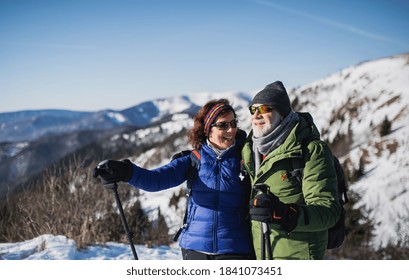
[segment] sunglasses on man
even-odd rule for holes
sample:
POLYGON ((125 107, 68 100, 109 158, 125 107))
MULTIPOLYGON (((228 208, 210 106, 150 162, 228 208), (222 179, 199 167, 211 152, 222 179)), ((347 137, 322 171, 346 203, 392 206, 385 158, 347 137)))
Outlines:
POLYGON ((273 107, 268 105, 261 105, 257 107, 255 106, 250 106, 249 109, 251 115, 254 115, 257 110, 258 114, 263 114, 268 113, 273 111, 273 107))
POLYGON ((212 127, 215 127, 219 129, 220 130, 228 130, 230 126, 232 128, 237 128, 237 120, 233 120, 229 122, 225 121, 226 122, 217 122, 212 124, 212 127))

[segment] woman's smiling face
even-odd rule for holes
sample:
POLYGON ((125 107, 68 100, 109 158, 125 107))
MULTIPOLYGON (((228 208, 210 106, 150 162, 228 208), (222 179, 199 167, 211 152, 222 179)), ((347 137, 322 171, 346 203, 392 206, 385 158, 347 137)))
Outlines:
POLYGON ((233 112, 229 111, 226 113, 221 115, 216 119, 215 124, 221 123, 225 125, 227 122, 227 129, 221 129, 215 126, 212 126, 209 134, 208 138, 211 144, 218 149, 224 150, 228 148, 234 144, 235 137, 237 132, 237 126, 233 127, 230 125, 235 123, 235 116, 233 112))

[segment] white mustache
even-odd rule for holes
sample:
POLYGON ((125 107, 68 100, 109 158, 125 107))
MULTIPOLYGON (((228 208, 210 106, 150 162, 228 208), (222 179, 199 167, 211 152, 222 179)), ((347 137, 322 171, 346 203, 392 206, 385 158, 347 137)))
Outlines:
POLYGON ((256 124, 264 124, 267 122, 264 120, 259 120, 254 122, 256 124))

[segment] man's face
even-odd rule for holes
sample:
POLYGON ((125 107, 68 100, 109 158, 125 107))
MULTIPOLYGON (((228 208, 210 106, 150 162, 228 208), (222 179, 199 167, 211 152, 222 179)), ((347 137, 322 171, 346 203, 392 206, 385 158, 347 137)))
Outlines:
POLYGON ((265 136, 276 128, 282 119, 281 115, 273 108, 271 106, 260 104, 255 104, 251 106, 253 110, 254 114, 252 114, 252 123, 253 135, 257 138, 265 136))

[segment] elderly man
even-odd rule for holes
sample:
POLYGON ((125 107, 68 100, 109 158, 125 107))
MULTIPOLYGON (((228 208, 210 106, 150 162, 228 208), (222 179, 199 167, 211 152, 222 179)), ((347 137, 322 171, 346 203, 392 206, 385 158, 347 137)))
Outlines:
POLYGON ((338 200, 337 181, 336 174, 333 163, 333 156, 328 146, 320 139, 320 135, 309 113, 297 113, 292 110, 288 94, 282 82, 278 81, 268 85, 254 97, 249 108, 252 120, 252 130, 243 148, 242 153, 244 164, 254 187, 250 204, 250 214, 252 222, 253 243, 258 260, 264 257, 266 245, 271 259, 324 259, 327 243, 327 230, 337 222, 341 213, 341 207, 338 200), (294 164, 302 161, 303 169, 298 169, 294 164), (303 170, 301 176, 296 176, 295 172, 303 170))

